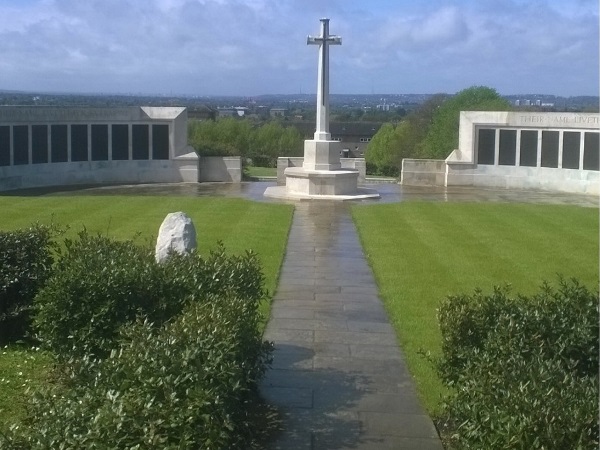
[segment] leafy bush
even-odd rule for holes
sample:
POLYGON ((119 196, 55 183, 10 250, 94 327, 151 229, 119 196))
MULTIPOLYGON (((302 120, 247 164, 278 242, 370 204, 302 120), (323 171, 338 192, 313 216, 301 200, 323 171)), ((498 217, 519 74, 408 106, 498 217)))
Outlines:
POLYGON ((575 280, 568 282, 560 280, 558 290, 545 283, 540 293, 529 298, 522 296, 510 298, 508 288, 496 289, 489 297, 477 291, 473 296, 463 295, 449 297, 441 306, 439 316, 443 340, 443 356, 438 366, 441 377, 454 391, 446 400, 443 424, 452 443, 456 448, 517 449, 594 449, 598 447, 599 343, 598 293, 591 292, 575 280))
POLYGON ((33 298, 49 276, 52 268, 53 258, 52 254, 53 248, 52 238, 60 231, 52 226, 34 225, 29 228, 14 231, 0 232, 0 343, 14 342, 25 337, 29 330, 30 320, 30 312, 33 302, 33 298))
POLYGON ((251 253, 241 256, 227 256, 222 244, 205 259, 195 255, 172 255, 165 264, 156 264, 152 249, 138 246, 131 241, 120 242, 101 236, 91 236, 85 232, 81 232, 78 240, 65 240, 65 250, 59 256, 53 275, 35 299, 35 324, 39 338, 46 347, 52 349, 61 359, 88 354, 106 356, 114 347, 119 328, 141 316, 147 317, 150 322, 160 325, 182 311, 188 296, 199 292, 204 295, 220 293, 229 290, 234 294, 255 300, 262 297, 263 276, 256 256, 251 253))
POLYGON ((123 326, 119 335, 120 345, 105 359, 88 356, 70 360, 68 377, 60 388, 48 389, 36 396, 31 407, 30 428, 13 430, 6 438, 13 449, 84 448, 121 449, 125 448, 162 449, 220 449, 249 448, 256 429, 252 425, 252 408, 256 383, 264 373, 271 346, 262 343, 258 327, 257 301, 231 295, 192 298, 181 315, 159 328, 146 320, 123 326))

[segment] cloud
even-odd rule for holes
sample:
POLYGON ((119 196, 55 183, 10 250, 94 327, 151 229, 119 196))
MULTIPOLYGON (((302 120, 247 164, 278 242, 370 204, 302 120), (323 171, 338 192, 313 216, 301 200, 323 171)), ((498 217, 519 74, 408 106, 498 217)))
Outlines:
POLYGON ((229 93, 242 94, 309 92, 316 86, 316 49, 305 45, 306 34, 318 34, 320 17, 331 16, 331 33, 342 35, 343 47, 332 49, 332 89, 336 92, 424 92, 451 91, 474 84, 488 84, 507 93, 532 90, 551 93, 596 93, 598 86, 598 3, 594 0, 509 0, 497 1, 431 0, 426 3, 403 0, 147 0, 4 0, 0 6, 0 88, 62 90, 157 92, 170 91, 205 94, 229 93))

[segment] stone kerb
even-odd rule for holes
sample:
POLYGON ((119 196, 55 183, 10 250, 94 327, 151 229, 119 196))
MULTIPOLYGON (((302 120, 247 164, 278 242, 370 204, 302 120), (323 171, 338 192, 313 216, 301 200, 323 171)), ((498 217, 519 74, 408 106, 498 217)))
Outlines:
POLYGON ((242 176, 242 157, 236 157, 201 156, 199 162, 198 181, 203 182, 233 182, 237 183, 241 182, 242 176))
POLYGON ((401 180, 399 184, 413 186, 443 186, 445 182, 446 170, 446 163, 442 160, 431 160, 409 159, 404 158, 402 161, 401 180))

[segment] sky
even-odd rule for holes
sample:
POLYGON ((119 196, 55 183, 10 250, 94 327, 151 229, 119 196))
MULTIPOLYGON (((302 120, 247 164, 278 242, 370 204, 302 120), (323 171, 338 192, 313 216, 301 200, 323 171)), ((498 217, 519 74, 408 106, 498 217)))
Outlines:
POLYGON ((453 93, 474 85, 490 86, 502 94, 599 95, 599 0, 0 0, 0 89, 51 92, 176 95, 242 95, 316 93, 318 47, 306 45, 306 35, 320 35, 320 17, 330 17, 330 33, 341 36, 343 45, 330 48, 330 92, 341 94, 388 94, 453 93))

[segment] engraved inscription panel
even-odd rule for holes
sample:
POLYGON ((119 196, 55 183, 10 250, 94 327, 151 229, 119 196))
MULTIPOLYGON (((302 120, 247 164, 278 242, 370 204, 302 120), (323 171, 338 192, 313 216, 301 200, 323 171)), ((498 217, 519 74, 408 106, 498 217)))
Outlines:
POLYGON ((554 168, 558 168, 558 159, 559 137, 559 131, 551 131, 543 130, 542 133, 541 165, 543 167, 554 168))
POLYGON ((48 125, 32 125, 32 163, 35 164, 44 163, 48 163, 48 125))
POLYGON ((477 162, 478 164, 493 165, 494 163, 495 149, 495 141, 496 129, 480 129, 478 135, 478 149, 477 156, 478 154, 477 162))
POLYGON ((533 167, 537 167, 537 157, 538 135, 538 130, 521 130, 520 153, 520 166, 533 167))
POLYGON ((104 161, 108 160, 108 150, 109 146, 108 135, 108 125, 97 124, 93 124, 91 127, 91 143, 92 161, 104 161))
POLYGON ((516 163, 516 138, 517 134, 516 130, 500 130, 499 143, 499 165, 509 165, 514 166, 516 163))
POLYGON ((10 166, 10 145, 11 141, 10 134, 10 126, 0 126, 0 166, 10 166))
POLYGON ((13 141, 14 161, 14 165, 25 165, 29 164, 29 157, 28 148, 29 144, 28 125, 19 125, 17 126, 13 126, 13 135, 14 143, 13 141))
POLYGON ((573 169, 579 169, 580 149, 580 139, 581 133, 577 132, 569 132, 565 131, 563 134, 563 147, 562 168, 573 169))
POLYGON ((149 125, 136 125, 138 124, 132 126, 132 158, 135 160, 149 160, 149 125))
POLYGON ((87 125, 76 124, 71 126, 71 161, 88 161, 88 134, 87 125))
POLYGON ((68 144, 67 131, 68 133, 67 125, 51 125, 51 163, 62 162, 68 162, 68 144))
POLYGON ((128 125, 116 124, 112 126, 112 160, 129 160, 129 134, 128 125))
POLYGON ((152 158, 155 160, 169 160, 169 125, 152 125, 152 158))
POLYGON ((600 150, 599 133, 597 132, 586 132, 584 138, 584 147, 583 170, 593 170, 598 171, 600 167, 599 166, 599 154, 600 150))

